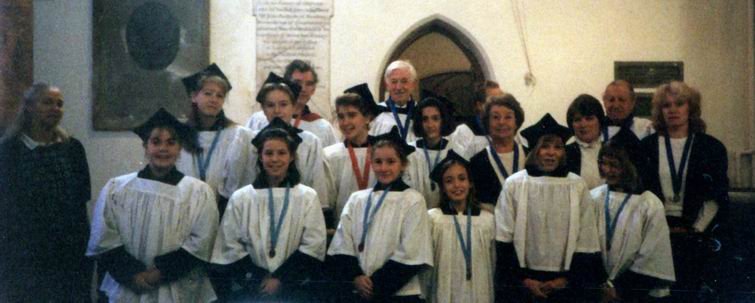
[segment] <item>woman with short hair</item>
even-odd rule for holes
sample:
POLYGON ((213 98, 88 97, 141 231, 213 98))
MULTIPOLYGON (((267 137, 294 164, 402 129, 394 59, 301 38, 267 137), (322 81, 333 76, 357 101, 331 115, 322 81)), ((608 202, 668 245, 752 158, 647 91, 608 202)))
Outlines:
POLYGON ((597 155, 605 138, 601 137, 601 130, 606 123, 606 118, 600 101, 591 95, 583 94, 573 100, 567 111, 567 125, 573 131, 576 138, 574 142, 566 146, 567 160, 567 166, 569 171, 581 176, 586 182, 591 189, 603 184, 605 182, 601 178, 597 163, 597 155))
POLYGON ((524 168, 526 155, 524 147, 515 140, 517 134, 524 121, 524 112, 515 97, 509 94, 490 97, 489 102, 485 104, 482 122, 490 138, 488 146, 473 156, 470 161, 472 170, 480 178, 475 178, 475 187, 477 191, 477 199, 485 209, 488 204, 488 209, 492 210, 498 199, 499 194, 506 178, 524 168))

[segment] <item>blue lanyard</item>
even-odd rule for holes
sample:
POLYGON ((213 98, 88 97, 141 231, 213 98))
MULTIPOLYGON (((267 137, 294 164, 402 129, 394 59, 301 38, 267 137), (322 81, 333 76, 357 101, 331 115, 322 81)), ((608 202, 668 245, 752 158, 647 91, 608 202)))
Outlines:
POLYGON ((609 203, 610 199, 610 191, 607 187, 604 203, 604 213, 606 228, 606 244, 607 250, 611 249, 612 238, 613 238, 617 222, 625 206, 632 195, 631 193, 627 193, 619 208, 615 217, 611 220, 610 213, 609 203))
MULTIPOLYGON (((432 164, 431 165, 429 153, 427 149, 427 142, 424 143, 426 143, 424 147, 423 148, 424 154, 428 167, 428 172, 432 172, 435 167, 438 163, 439 161, 439 157, 442 152, 443 151, 439 149, 432 164)), ((431 181, 431 188, 434 192, 435 188, 435 182, 431 181)), ((442 143, 442 138, 441 140, 441 145, 442 143)))
POLYGON ((359 252, 362 252, 364 249, 365 242, 368 231, 374 217, 382 205, 385 198, 390 189, 389 185, 383 192, 379 198, 377 204, 373 213, 370 218, 370 212, 372 204, 372 195, 374 192, 374 190, 370 192, 366 206, 363 219, 363 230, 358 248, 359 252))
MULTIPOLYGON (((504 166, 498 154, 495 149, 491 141, 490 147, 490 151, 495 161, 496 165, 499 169, 504 178, 508 178, 509 175, 504 166)), ((514 141, 513 151, 514 149, 513 165, 512 163, 513 172, 518 172, 519 153, 518 144, 514 141)))
POLYGON ((287 182, 286 186, 283 206, 277 222, 275 220, 275 206, 273 196, 273 192, 272 187, 268 187, 268 206, 270 226, 271 248, 270 246, 269 257, 274 258, 277 252, 275 251, 282 223, 286 215, 289 204, 289 195, 290 187, 287 182))
POLYGON ((396 122, 397 127, 399 128, 400 134, 402 139, 406 140, 407 135, 409 127, 410 118, 409 117, 411 114, 414 107, 414 101, 409 101, 407 108, 409 114, 407 114, 406 124, 403 125, 398 114, 396 106, 394 100, 389 100, 386 102, 390 109, 396 122))
POLYGON ((472 253, 471 222, 471 207, 468 206, 466 210, 467 222, 466 239, 467 237, 466 243, 462 234, 461 228, 456 215, 453 216, 454 223, 458 241, 462 250, 465 261, 466 271, 466 280, 471 280, 472 274, 472 270, 471 257, 472 253))
POLYGON ((680 162, 678 173, 676 167, 674 161, 672 148, 671 143, 669 136, 664 136, 667 159, 671 175, 674 195, 673 198, 673 202, 680 202, 680 195, 682 184, 682 180, 687 160, 690 150, 691 143, 694 138, 694 134, 689 137, 685 143, 682 155, 681 164, 680 162))
POLYGON ((217 131, 205 158, 203 159, 201 152, 197 157, 197 164, 199 172, 200 178, 202 181, 206 181, 207 174, 207 170, 209 166, 211 159, 220 137, 222 130, 217 131))

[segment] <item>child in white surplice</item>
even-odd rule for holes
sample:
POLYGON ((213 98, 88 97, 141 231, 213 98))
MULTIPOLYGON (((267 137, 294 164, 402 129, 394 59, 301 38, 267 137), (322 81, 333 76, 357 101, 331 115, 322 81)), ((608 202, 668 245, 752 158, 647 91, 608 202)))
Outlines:
POLYGON ((221 225, 212 259, 213 263, 225 265, 226 281, 237 280, 245 276, 247 281, 239 283, 247 287, 235 297, 241 301, 254 300, 283 301, 306 297, 307 286, 303 282, 314 275, 325 257, 326 243, 325 224, 317 193, 311 188, 300 183, 300 178, 295 162, 296 149, 301 140, 297 135, 296 129, 276 118, 256 136, 253 142, 259 152, 258 164, 262 169, 255 182, 236 191, 231 197, 221 225))
POLYGON ((111 302, 209 302, 215 299, 215 295, 203 265, 209 261, 218 224, 218 213, 215 200, 215 193, 209 185, 195 178, 183 175, 174 165, 182 147, 195 148, 196 136, 189 127, 180 123, 165 110, 161 109, 143 125, 134 130, 142 139, 149 164, 143 170, 111 179, 102 190, 94 213, 90 238, 86 255, 97 259, 106 272, 100 289, 105 292, 111 302))
POLYGON ((535 148, 530 152, 524 170, 511 175, 505 182, 496 206, 497 276, 501 293, 495 296, 515 302, 580 302, 595 298, 597 294, 584 291, 593 288, 604 279, 592 200, 585 181, 580 177, 566 170, 564 143, 569 135, 569 130, 555 122, 549 114, 523 133, 529 142, 536 143, 535 148))
POLYGON ((434 265, 424 282, 428 289, 428 301, 433 302, 494 302, 493 279, 495 264, 495 225, 493 213, 481 209, 474 199, 474 188, 471 180, 473 176, 467 161, 451 149, 446 158, 438 164, 430 176, 440 186, 441 194, 439 207, 428 211, 431 221, 434 258, 434 265))
POLYGON ((594 201, 602 255, 608 279, 603 286, 605 302, 619 300, 631 302, 637 301, 644 302, 669 295, 669 287, 675 280, 674 267, 668 225, 666 221, 663 203, 650 191, 638 192, 638 178, 637 173, 626 151, 611 139, 608 144, 602 147, 598 155, 598 164, 602 178, 605 178, 607 184, 593 189, 591 193, 594 201))
POLYGON ((395 128, 390 132, 376 137, 372 149, 372 166, 378 182, 374 187, 353 193, 342 213, 339 225, 328 252, 330 259, 329 269, 333 271, 335 279, 351 283, 353 288, 339 292, 338 296, 344 298, 344 302, 353 302, 357 300, 384 302, 421 302, 422 295, 418 274, 422 269, 432 265, 432 248, 430 240, 430 228, 424 199, 418 192, 408 187, 401 179, 401 174, 407 164, 407 154, 413 151, 413 147, 407 145, 395 128), (352 289, 356 291, 359 297, 349 298, 352 289))

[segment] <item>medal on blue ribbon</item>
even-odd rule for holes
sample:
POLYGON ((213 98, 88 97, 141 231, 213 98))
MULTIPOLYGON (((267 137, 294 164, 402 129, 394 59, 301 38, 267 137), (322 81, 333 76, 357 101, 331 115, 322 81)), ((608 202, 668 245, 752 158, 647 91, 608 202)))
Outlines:
MULTIPOLYGON (((439 157, 443 150, 439 149, 431 165, 430 158, 427 146, 427 142, 426 141, 423 147, 424 154, 428 167, 428 172, 432 172, 435 167, 438 163, 440 158, 439 157)), ((431 190, 435 191, 435 182, 431 180, 431 190)), ((442 140, 441 138, 441 143, 439 144, 442 144, 442 140)))
POLYGON ((277 242, 281 227, 287 211, 289 204, 289 197, 290 187, 287 182, 286 186, 283 205, 282 209, 277 221, 277 223, 275 219, 275 207, 272 187, 268 188, 268 204, 269 218, 270 228, 271 246, 269 252, 269 257, 273 259, 276 255, 276 250, 277 242))
POLYGON ((375 215, 381 207, 386 196, 390 190, 390 186, 388 186, 383 192, 379 198, 374 211, 372 212, 372 216, 370 216, 371 209, 372 205, 372 195, 375 191, 373 189, 368 196, 368 200, 365 209, 363 219, 363 228, 360 242, 358 246, 359 253, 364 250, 365 242, 369 227, 374 219, 375 215))
POLYGON ((664 136, 665 147, 667 159, 671 175, 674 195, 673 196, 672 201, 677 203, 681 201, 681 195, 682 180, 684 177, 684 172, 691 147, 691 144, 694 139, 694 135, 691 135, 684 144, 682 156, 679 166, 679 170, 677 171, 673 156, 673 153, 671 143, 669 136, 664 136))
POLYGON ((198 154, 196 158, 199 172, 199 176, 202 181, 206 181, 207 175, 207 170, 209 166, 211 159, 220 137, 223 130, 219 130, 215 135, 211 144, 210 148, 207 152, 207 155, 203 158, 202 156, 204 152, 198 154))
POLYGON ((615 231, 616 225, 621 214, 628 201, 632 195, 631 193, 627 193, 625 197, 620 205, 616 215, 613 219, 611 219, 610 212, 609 201, 610 203, 610 191, 607 187, 604 202, 604 214, 606 229, 606 244, 607 250, 610 250, 613 236, 615 231))
POLYGON ((472 244, 471 231, 472 227, 471 222, 472 222, 471 215, 471 207, 467 206, 466 213, 467 224, 466 235, 466 242, 464 239, 459 222, 458 223, 457 215, 454 215, 453 218, 458 241, 462 250, 465 261, 466 275, 466 280, 471 280, 472 274, 472 266, 471 262, 472 250, 472 244))

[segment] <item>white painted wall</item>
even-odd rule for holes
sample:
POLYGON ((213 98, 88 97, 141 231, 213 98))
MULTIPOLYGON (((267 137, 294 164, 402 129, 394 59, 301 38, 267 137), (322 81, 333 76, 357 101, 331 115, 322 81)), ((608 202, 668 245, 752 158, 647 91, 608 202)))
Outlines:
MULTIPOLYGON (((703 95, 703 116, 709 126, 709 133, 721 139, 731 151, 752 148, 755 106, 753 80, 753 3, 746 0, 716 1, 681 0, 647 1, 555 1, 524 1, 523 12, 533 72, 538 84, 531 88, 524 85, 523 77, 527 70, 523 51, 513 18, 511 1, 458 0, 452 1, 417 0, 413 1, 386 0, 376 1, 334 0, 334 14, 332 25, 331 97, 352 85, 367 81, 375 93, 388 56, 399 41, 415 28, 434 18, 440 18, 466 32, 482 52, 492 77, 522 102, 527 116, 525 126, 533 123, 548 111, 563 123, 569 102, 580 93, 601 94, 604 87, 613 77, 613 61, 684 61, 686 82, 699 88, 703 95)), ((139 169, 143 164, 143 151, 136 136, 128 132, 94 132, 91 123, 92 87, 92 1, 35 0, 34 81, 46 81, 60 86, 65 94, 67 111, 62 124, 85 144, 90 164, 95 195, 109 178, 139 169)), ((234 85, 225 105, 231 119, 242 122, 252 113, 254 94, 255 22, 252 12, 252 0, 213 0, 211 4, 211 60, 223 67, 234 85)))

